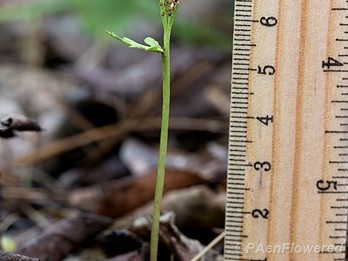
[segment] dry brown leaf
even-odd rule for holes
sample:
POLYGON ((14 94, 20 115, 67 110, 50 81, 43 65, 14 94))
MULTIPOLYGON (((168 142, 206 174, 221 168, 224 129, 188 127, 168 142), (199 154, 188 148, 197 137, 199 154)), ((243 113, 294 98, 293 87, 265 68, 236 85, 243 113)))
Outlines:
POLYGON ((85 213, 77 216, 67 218, 57 223, 49 229, 43 232, 40 236, 29 241, 23 246, 19 248, 16 253, 21 254, 38 257, 42 261, 59 261, 72 251, 78 247, 84 242, 108 227, 111 223, 111 219, 104 217, 89 213, 85 213))
MULTIPOLYGON (((135 178, 127 178, 101 185, 76 190, 71 193, 69 197, 69 201, 72 205, 76 205, 83 208, 94 211, 97 213, 114 218, 122 216, 152 200, 155 192, 156 175, 155 171, 151 174, 135 178)), ((164 191, 165 192, 208 182, 194 173, 190 172, 170 170, 166 170, 166 175, 164 191)))
MULTIPOLYGON (((189 188, 185 188, 169 192, 164 196, 162 203, 162 211, 171 211, 175 213, 176 217, 176 223, 178 227, 189 227, 203 229, 215 227, 224 227, 225 215, 225 207, 226 195, 224 191, 215 192, 205 185, 198 185, 189 188)), ((123 227, 129 227, 138 216, 151 215, 153 208, 153 203, 150 203, 141 208, 139 208, 133 212, 115 221, 113 226, 118 228, 123 227)))

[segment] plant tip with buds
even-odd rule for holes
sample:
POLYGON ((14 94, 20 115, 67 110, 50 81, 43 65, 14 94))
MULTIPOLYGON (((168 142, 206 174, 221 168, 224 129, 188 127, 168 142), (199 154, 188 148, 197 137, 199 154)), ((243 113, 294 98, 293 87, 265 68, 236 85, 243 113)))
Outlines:
POLYGON ((163 2, 161 0, 160 4, 161 14, 162 17, 166 15, 169 17, 173 16, 178 7, 179 1, 180 0, 167 0, 163 2))

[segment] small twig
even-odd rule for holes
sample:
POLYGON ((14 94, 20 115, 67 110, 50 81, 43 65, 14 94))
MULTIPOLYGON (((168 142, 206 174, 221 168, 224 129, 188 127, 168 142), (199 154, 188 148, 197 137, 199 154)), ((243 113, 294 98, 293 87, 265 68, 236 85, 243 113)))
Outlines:
POLYGON ((2 233, 6 231, 11 225, 19 219, 19 218, 18 214, 14 213, 10 214, 9 214, 6 218, 1 221, 0 226, 0 233, 2 233))
POLYGON ((39 259, 35 258, 33 258, 17 254, 10 253, 0 250, 0 260, 13 261, 39 261, 39 259))
MULTIPOLYGON (((36 163, 48 159, 65 152, 88 144, 112 137, 115 139, 120 138, 125 134, 132 131, 151 130, 157 130, 160 126, 161 118, 149 118, 151 119, 135 120, 126 120, 123 122, 89 130, 85 132, 69 137, 56 141, 38 148, 33 152, 26 155, 17 160, 15 164, 22 165, 27 165, 36 163)), ((171 130, 190 130, 205 131, 218 132, 225 131, 228 127, 228 123, 223 121, 207 119, 181 118, 172 118, 170 126, 171 130)))
POLYGON ((225 232, 223 232, 210 243, 197 255, 192 259, 190 260, 193 261, 197 261, 201 258, 211 249, 225 237, 225 232))

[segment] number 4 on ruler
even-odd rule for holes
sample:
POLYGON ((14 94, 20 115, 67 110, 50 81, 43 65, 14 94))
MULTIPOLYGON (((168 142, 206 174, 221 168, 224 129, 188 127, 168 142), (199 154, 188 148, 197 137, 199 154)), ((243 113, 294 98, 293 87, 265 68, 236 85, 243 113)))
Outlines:
POLYGON ((330 69, 331 65, 332 67, 335 66, 343 66, 344 64, 335 59, 331 57, 330 58, 329 56, 327 61, 322 61, 322 66, 323 70, 326 66, 327 69, 330 69))

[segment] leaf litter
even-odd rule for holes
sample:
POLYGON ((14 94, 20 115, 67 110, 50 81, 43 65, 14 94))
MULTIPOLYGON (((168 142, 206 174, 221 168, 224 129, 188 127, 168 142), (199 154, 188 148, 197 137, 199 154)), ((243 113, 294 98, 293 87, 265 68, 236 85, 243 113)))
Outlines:
MULTIPOLYGON (((17 249, 12 253, 0 250, 0 260, 100 260, 147 260, 150 222, 157 160, 158 137, 160 125, 161 67, 160 60, 150 54, 139 62, 126 61, 121 57, 133 56, 129 51, 102 43, 94 43, 81 31, 74 30, 79 37, 72 37, 71 31, 60 25, 67 23, 78 29, 76 22, 65 14, 61 16, 43 18, 37 32, 28 30, 28 25, 21 23, 5 25, 0 28, 3 32, 0 41, 0 144, 0 236, 12 239, 17 249), (37 65, 25 64, 21 51, 16 45, 1 47, 2 43, 26 41, 31 39, 41 51, 37 65), (25 32, 34 33, 33 38, 25 38, 25 32), (111 62, 109 57, 119 57, 111 62), (57 34, 60 39, 55 41, 57 34)), ((228 116, 224 105, 229 93, 229 79, 230 53, 201 47, 189 47, 174 43, 172 64, 173 72, 172 112, 166 186, 162 210, 160 260, 190 260, 222 231, 224 223, 225 185, 226 161, 224 156, 227 146, 228 116)), ((124 42, 136 48, 159 50, 159 43, 148 37, 143 45, 121 37, 124 42)), ((222 246, 218 245, 206 255, 204 260, 221 260, 222 246)), ((1 249, 6 250, 8 246, 2 244, 1 249)))

